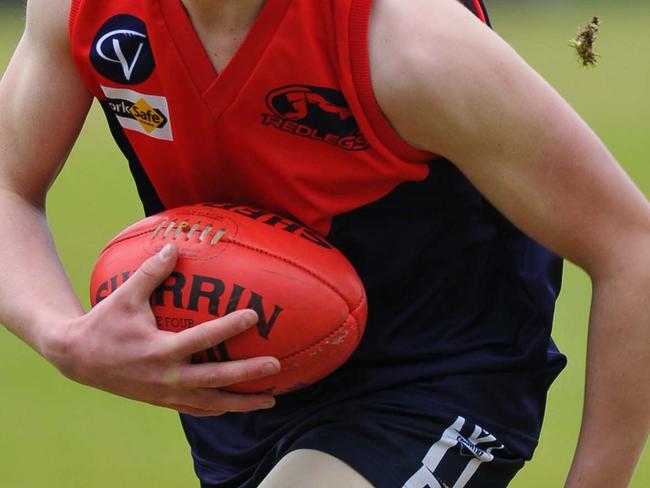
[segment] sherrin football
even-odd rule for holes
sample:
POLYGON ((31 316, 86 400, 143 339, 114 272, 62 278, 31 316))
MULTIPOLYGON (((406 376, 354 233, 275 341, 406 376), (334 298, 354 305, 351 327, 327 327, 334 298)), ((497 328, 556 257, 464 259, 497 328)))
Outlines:
POLYGON ((178 263, 170 276, 152 295, 151 304, 159 329, 177 332, 239 309, 250 308, 257 312, 259 319, 257 326, 211 349, 194 356, 194 361, 226 361, 265 355, 277 356, 282 366, 281 374, 231 386, 227 390, 242 393, 267 392, 278 394, 297 389, 317 381, 341 366, 357 347, 363 333, 367 312, 367 303, 364 288, 353 267, 342 254, 314 231, 273 213, 236 204, 199 204, 176 208, 144 219, 129 227, 112 239, 99 256, 91 277, 91 301, 93 306, 108 296, 131 276, 144 261, 170 242, 175 244, 179 252, 178 263))

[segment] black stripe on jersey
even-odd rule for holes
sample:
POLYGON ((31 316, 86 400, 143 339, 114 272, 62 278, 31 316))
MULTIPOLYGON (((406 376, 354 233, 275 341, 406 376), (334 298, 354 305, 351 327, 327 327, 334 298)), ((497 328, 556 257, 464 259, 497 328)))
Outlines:
MULTIPOLYGON (((463 5, 478 17, 480 17, 478 11, 477 13, 476 5, 474 0, 462 0, 463 5)), ((492 27, 492 25, 486 8, 483 0, 478 0, 480 7, 485 18, 488 26, 492 27)))
POLYGON ((486 8, 483 0, 479 0, 480 5, 486 20, 488 26, 492 27, 492 25, 488 11, 486 8))
POLYGON ((163 211, 165 208, 154 187, 147 175, 140 161, 127 138, 116 116, 108 106, 106 102, 100 102, 109 125, 110 130, 121 151, 128 160, 131 173, 135 181, 138 193, 143 205, 144 211, 147 216, 163 211))

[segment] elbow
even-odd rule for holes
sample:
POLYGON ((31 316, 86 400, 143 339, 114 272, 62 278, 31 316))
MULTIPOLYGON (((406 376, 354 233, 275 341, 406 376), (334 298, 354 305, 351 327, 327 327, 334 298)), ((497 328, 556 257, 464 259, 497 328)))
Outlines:
POLYGON ((613 238, 601 249, 584 258, 583 262, 577 262, 589 275, 593 283, 614 280, 628 284, 625 286, 640 286, 650 291, 650 224, 645 228, 641 228, 632 232, 620 233, 613 238))

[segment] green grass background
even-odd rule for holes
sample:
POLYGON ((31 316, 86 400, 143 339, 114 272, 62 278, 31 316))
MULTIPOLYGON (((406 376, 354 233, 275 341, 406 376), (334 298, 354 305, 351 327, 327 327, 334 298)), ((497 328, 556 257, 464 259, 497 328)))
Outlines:
MULTIPOLYGON (((167 487, 196 486, 186 443, 174 413, 118 398, 69 382, 4 328, 0 328, 0 487, 167 487)), ((619 0, 615 2, 567 0, 563 2, 490 2, 492 19, 498 32, 556 87, 600 135, 647 196, 650 192, 650 94, 650 3, 619 0), (596 69, 580 68, 566 42, 570 37, 594 15, 601 15, 603 26, 598 48, 602 56, 596 69)), ((61 257, 80 296, 87 302, 87 282, 94 259, 104 243, 127 224, 141 218, 141 208, 128 176, 127 165, 109 138, 104 122, 95 106, 66 167, 51 192, 48 202, 48 213, 61 257)), ((578 434, 582 397, 586 328, 591 285, 583 272, 568 264, 556 317, 554 338, 569 356, 570 364, 551 389, 546 420, 536 457, 511 484, 514 488, 559 487, 564 481, 578 434)), ((0 3, 0 71, 4 68, 19 37, 23 21, 23 10, 0 3)), ((650 449, 646 449, 631 487, 650 488, 650 449)), ((607 432, 602 432, 603 443, 607 443, 607 432)))

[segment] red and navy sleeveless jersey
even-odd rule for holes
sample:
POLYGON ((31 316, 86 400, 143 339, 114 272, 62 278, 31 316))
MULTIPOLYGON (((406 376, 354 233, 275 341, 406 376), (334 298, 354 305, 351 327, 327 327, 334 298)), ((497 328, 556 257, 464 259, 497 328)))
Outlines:
MULTIPOLYGON (((103 107, 113 135, 128 160, 147 214, 196 201, 237 202, 290 216, 326 236, 353 262, 367 289, 370 315, 361 345, 344 367, 311 388, 282 396, 271 411, 225 416, 208 421, 184 418, 199 473, 209 473, 215 459, 236 457, 244 466, 262 442, 289 425, 296 411, 327 396, 328 401, 390 386, 444 378, 449 383, 456 375, 514 372, 488 403, 481 392, 459 389, 439 398, 440 409, 458 413, 467 405, 482 403, 482 415, 504 430, 523 454, 529 456, 538 437, 547 387, 565 363, 550 338, 553 309, 561 279, 561 260, 517 230, 484 199, 450 161, 413 149, 401 139, 380 110, 371 87, 367 40, 371 0, 267 0, 244 42, 222 72, 217 74, 180 0, 72 0, 70 30, 72 52, 82 78, 103 107)), ((480 0, 468 0, 463 3, 486 23, 488 19, 480 0)))
POLYGON ((358 63, 361 53, 350 54, 349 45, 362 44, 361 14, 349 30, 341 31, 341 22, 346 22, 351 8, 362 11, 369 2, 268 0, 240 49, 222 73, 216 73, 180 0, 117 1, 101 2, 83 0, 75 2, 71 32, 75 58, 88 88, 102 102, 123 147, 141 173, 140 187, 148 211, 199 201, 238 201, 293 217, 326 235, 333 218, 381 198, 403 181, 421 180, 426 176, 428 155, 412 150, 393 134, 378 112, 371 94, 366 62, 358 63))

